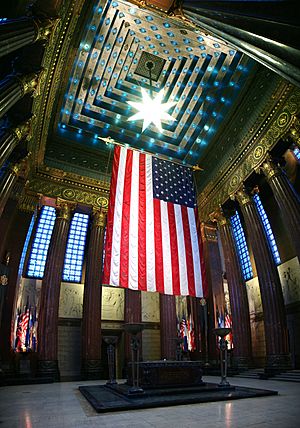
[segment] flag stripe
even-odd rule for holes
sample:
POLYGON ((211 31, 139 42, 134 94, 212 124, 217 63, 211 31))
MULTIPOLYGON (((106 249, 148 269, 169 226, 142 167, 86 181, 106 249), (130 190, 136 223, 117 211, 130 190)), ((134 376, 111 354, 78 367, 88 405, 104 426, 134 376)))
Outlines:
POLYGON ((115 205, 114 221, 113 230, 111 259, 112 259, 110 278, 109 284, 117 286, 120 282, 120 248, 122 229, 121 230, 122 216, 122 211, 123 199, 125 170, 126 164, 126 153, 123 148, 120 151, 120 156, 118 174, 116 190, 115 205))
POLYGON ((161 292, 159 293, 164 293, 164 282, 163 259, 162 237, 161 226, 161 219, 160 200, 154 198, 154 221, 155 227, 154 231, 155 237, 155 269, 156 287, 156 291, 161 292))
POLYGON ((206 270, 204 257, 204 253, 203 242, 201 238, 201 227, 200 220, 197 207, 195 209, 196 224, 198 240, 199 252, 200 258, 200 262, 202 278, 202 284, 203 296, 207 296, 208 294, 208 287, 206 274, 206 270))
POLYGON ((132 166, 132 172, 130 212, 129 241, 130 239, 129 252, 129 288, 136 290, 138 289, 139 278, 138 277, 138 232, 139 210, 139 154, 137 151, 133 151, 132 166))
POLYGON ((187 275, 186 256, 184 237, 181 212, 181 205, 174 205, 176 225, 177 235, 178 250, 180 255, 179 260, 180 283, 180 295, 188 295, 188 279, 187 275))
POLYGON ((110 204, 114 208, 108 211, 107 220, 106 234, 105 255, 105 259, 103 277, 102 284, 110 284, 110 278, 112 255, 111 253, 112 249, 112 243, 114 223, 114 218, 116 193, 117 181, 119 165, 120 151, 120 147, 116 146, 114 150, 114 161, 113 165, 111 182, 110 191, 110 204))
POLYGON ((139 210, 138 233, 138 250, 139 258, 138 260, 139 264, 138 268, 139 284, 139 289, 145 291, 147 290, 147 286, 146 279, 147 281, 146 250, 146 158, 144 154, 140 154, 140 165, 139 188, 139 210))
POLYGON ((195 213, 195 208, 187 208, 189 223, 191 241, 193 258, 194 275, 195 289, 195 294, 197 298, 203 296, 202 283, 202 279, 200 261, 199 247, 198 240, 196 224, 195 213))
POLYGON ((173 294, 172 279, 172 262, 171 257, 170 238, 170 234, 167 202, 163 201, 160 201, 161 209, 162 234, 163 261, 164 261, 163 265, 164 281, 164 294, 173 294))
POLYGON ((150 155, 146 155, 146 240, 147 274, 147 291, 156 291, 155 272, 155 264, 156 266, 155 257, 155 247, 154 224, 154 206, 153 193, 152 170, 152 158, 150 155))
POLYGON ((180 295, 180 278, 179 267, 178 252, 177 235, 175 215, 174 208, 174 204, 168 202, 168 215, 169 219, 170 237, 170 244, 172 263, 172 278, 173 290, 173 294, 180 295))
POLYGON ((122 269, 120 277, 120 284, 124 287, 128 287, 129 258, 129 231, 130 209, 131 186, 132 168, 132 150, 127 153, 126 161, 124 181, 123 208, 122 209, 121 230, 120 253, 120 266, 122 266, 122 269))
POLYGON ((184 206, 181 206, 182 220, 184 234, 184 238, 186 253, 186 262, 188 278, 188 294, 192 296, 195 296, 195 288, 194 275, 193 256, 192 252, 191 239, 189 227, 189 223, 188 219, 187 210, 188 208, 184 206))

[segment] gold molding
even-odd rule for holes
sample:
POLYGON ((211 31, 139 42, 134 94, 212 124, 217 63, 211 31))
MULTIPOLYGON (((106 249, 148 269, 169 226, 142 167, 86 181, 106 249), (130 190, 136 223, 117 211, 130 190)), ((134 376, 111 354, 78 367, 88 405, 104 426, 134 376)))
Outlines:
POLYGON ((35 117, 35 132, 30 144, 30 149, 33 154, 32 165, 36 165, 40 166, 43 164, 45 148, 50 125, 50 121, 57 93, 61 82, 61 78, 66 62, 69 49, 71 45, 71 41, 84 4, 84 0, 67 0, 61 3, 61 7, 59 11, 59 19, 56 20, 49 42, 46 47, 42 62, 44 73, 41 78, 40 87, 40 96, 34 99, 32 110, 35 117))
POLYGON ((27 194, 42 195, 52 198, 56 198, 62 199, 70 203, 81 204, 91 206, 96 209, 102 208, 107 209, 108 205, 109 193, 107 189, 104 189, 98 186, 92 186, 85 183, 77 183, 63 177, 55 177, 48 174, 37 172, 36 174, 32 175, 26 184, 26 190, 27 194))
POLYGON ((288 133, 291 125, 294 121, 294 117, 300 110, 300 89, 290 84, 285 84, 285 89, 276 105, 254 135, 248 135, 248 139, 246 143, 242 145, 244 149, 240 151, 227 169, 221 172, 213 179, 213 183, 209 183, 198 196, 198 204, 201 217, 203 221, 209 220, 209 216, 221 205, 226 202, 229 198, 235 194, 242 184, 254 171, 258 170, 268 155, 268 153, 278 142, 282 138, 288 133))

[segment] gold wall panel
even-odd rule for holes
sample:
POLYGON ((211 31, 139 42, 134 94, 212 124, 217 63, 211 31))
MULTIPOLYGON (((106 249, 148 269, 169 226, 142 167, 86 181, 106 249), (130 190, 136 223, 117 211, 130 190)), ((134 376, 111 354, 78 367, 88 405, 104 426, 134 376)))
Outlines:
POLYGON ((159 293, 153 292, 143 292, 142 290, 141 294, 142 316, 142 322, 160 322, 160 308, 159 293))
POLYGON ((300 302, 300 268, 299 264, 298 257, 296 257, 278 266, 278 271, 283 291, 283 295, 285 304, 290 304, 296 302, 300 302))
POLYGON ((83 298, 84 284, 62 282, 60 291, 59 314, 59 318, 82 318, 83 298))
POLYGON ((120 321, 124 321, 125 299, 124 288, 118 288, 103 286, 102 289, 102 316, 101 316, 103 320, 120 321))
POLYGON ((259 285, 258 277, 254 277, 246 282, 246 287, 248 299, 250 316, 253 315, 259 314, 263 312, 262 305, 260 290, 259 285))

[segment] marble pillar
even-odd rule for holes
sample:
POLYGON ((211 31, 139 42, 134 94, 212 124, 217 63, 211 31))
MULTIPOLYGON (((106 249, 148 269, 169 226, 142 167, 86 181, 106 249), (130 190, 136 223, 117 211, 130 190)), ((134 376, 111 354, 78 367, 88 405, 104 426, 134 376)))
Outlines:
POLYGON ((7 202, 16 183, 18 178, 18 175, 20 170, 20 166, 19 164, 15 164, 6 170, 1 178, 0 185, 0 218, 7 202))
POLYGON ((263 225, 253 200, 242 188, 236 194, 246 225, 247 234, 252 248, 256 266, 260 289, 262 302, 264 321, 266 348, 266 364, 265 369, 269 374, 290 368, 290 357, 289 353, 287 323, 282 289, 277 269, 264 229, 263 225))
MULTIPOLYGON (((125 316, 124 323, 139 323, 142 321, 142 317, 141 292, 128 289, 125 289, 125 316)), ((131 335, 125 331, 125 367, 131 360, 131 335)), ((142 355, 142 333, 138 333, 137 337, 140 341, 140 358, 142 355)))
POLYGON ((0 140, 0 168, 1 168, 15 148, 19 143, 22 139, 29 135, 30 129, 30 124, 31 120, 21 124, 17 127, 6 131, 0 140))
POLYGON ((175 296, 170 295, 166 295, 160 294, 160 331, 161 353, 161 359, 176 360, 177 329, 176 308, 175 296))
POLYGON ((206 341, 208 348, 207 350, 209 362, 213 364, 217 364, 219 357, 219 352, 216 345, 216 337, 212 331, 216 326, 216 312, 217 306, 220 311, 225 305, 225 300, 223 287, 222 268, 217 236, 217 229, 216 225, 209 223, 205 224, 201 223, 201 233, 203 245, 203 252, 206 270, 206 275, 208 286, 208 294, 206 297, 207 323, 208 323, 207 329, 208 333, 207 341, 206 341))
POLYGON ((34 91, 37 89, 39 81, 39 73, 31 73, 27 75, 10 75, 4 78, 0 83, 0 118, 2 118, 7 111, 18 101, 25 95, 34 91))
POLYGON ((42 21, 36 18, 34 19, 30 17, 22 17, 15 19, 10 19, 0 23, 0 57, 8 54, 16 50, 42 39, 47 39, 51 33, 55 20, 47 19, 42 21))
POLYGON ((85 279, 83 305, 82 334, 82 376, 86 379, 100 379, 102 374, 101 361, 101 305, 102 289, 101 285, 102 267, 103 242, 105 226, 105 213, 101 210, 94 210, 88 247, 87 262, 85 279))
POLYGON ((234 347, 232 352, 233 356, 233 362, 236 367, 242 369, 248 367, 251 360, 251 336, 249 310, 246 286, 242 273, 230 222, 230 220, 225 217, 220 209, 214 214, 217 222, 223 249, 224 259, 228 285, 230 304, 232 319, 232 325, 233 341, 234 347))
POLYGON ((70 207, 66 202, 61 202, 57 207, 57 215, 51 239, 46 262, 44 276, 42 283, 40 302, 40 307, 38 317, 38 376, 52 376, 55 380, 59 380, 58 356, 58 314, 59 308, 60 286, 62 278, 64 259, 70 223, 71 211, 70 207))
POLYGON ((274 197, 279 208, 279 211, 282 218, 287 227, 287 232, 291 241, 292 242, 299 260, 300 260, 300 199, 289 180, 284 171, 269 158, 263 164, 261 168, 272 190, 274 197))

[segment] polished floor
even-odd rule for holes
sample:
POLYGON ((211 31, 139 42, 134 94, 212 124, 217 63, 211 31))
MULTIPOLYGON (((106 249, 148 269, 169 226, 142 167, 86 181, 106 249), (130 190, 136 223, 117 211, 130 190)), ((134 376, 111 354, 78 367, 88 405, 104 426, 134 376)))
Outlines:
MULTIPOLYGON (((194 427, 213 428, 230 428, 255 427, 264 428, 268 427, 277 428, 295 428, 300 426, 300 383, 295 383, 267 380, 229 378, 230 383, 235 385, 277 390, 280 395, 267 397, 246 399, 233 401, 198 404, 102 414, 97 414, 77 389, 79 385, 91 385, 99 384, 99 381, 82 382, 71 382, 37 385, 13 386, 0 388, 0 428, 47 428, 82 427, 141 428, 145 427, 184 428, 194 427)), ((217 377, 207 376, 203 379, 208 382, 219 382, 217 377)))

